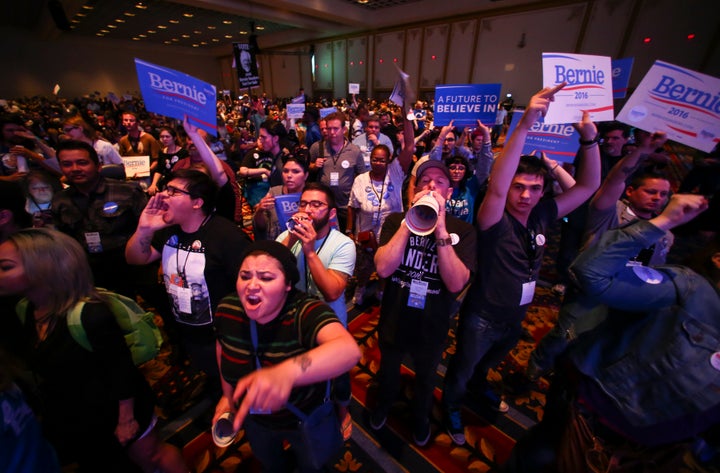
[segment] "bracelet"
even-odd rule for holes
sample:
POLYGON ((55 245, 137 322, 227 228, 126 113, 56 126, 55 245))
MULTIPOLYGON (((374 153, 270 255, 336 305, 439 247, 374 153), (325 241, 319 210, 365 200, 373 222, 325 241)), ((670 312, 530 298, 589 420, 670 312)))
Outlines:
POLYGON ((556 165, 552 167, 550 171, 551 174, 554 174, 555 169, 560 165, 558 164, 554 164, 556 165))
POLYGON ((580 139, 579 140, 580 145, 587 146, 599 143, 600 139, 599 135, 594 138, 590 140, 583 140, 582 138, 580 139))

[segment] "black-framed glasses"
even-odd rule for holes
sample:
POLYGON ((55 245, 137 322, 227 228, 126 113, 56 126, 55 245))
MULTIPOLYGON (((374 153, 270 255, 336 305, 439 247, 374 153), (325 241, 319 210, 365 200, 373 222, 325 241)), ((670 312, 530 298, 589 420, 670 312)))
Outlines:
POLYGON ((191 193, 183 189, 178 188, 173 186, 166 186, 165 192, 166 190, 167 195, 171 197, 179 194, 182 195, 186 195, 191 196, 191 193))
POLYGON ((298 208, 304 208, 308 206, 309 206, 313 209, 319 209, 323 207, 328 205, 328 204, 317 200, 307 201, 302 200, 298 202, 298 208))

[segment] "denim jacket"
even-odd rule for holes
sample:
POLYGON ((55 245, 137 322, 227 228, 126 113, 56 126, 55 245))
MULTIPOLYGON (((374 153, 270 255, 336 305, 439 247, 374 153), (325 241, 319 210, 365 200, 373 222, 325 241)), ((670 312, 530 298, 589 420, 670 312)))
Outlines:
POLYGON ((659 266, 649 275, 644 270, 626 266, 628 259, 664 236, 665 232, 646 221, 639 221, 626 227, 607 232, 597 244, 579 256, 571 269, 584 292, 610 308, 607 320, 594 330, 580 338, 569 354, 579 371, 594 381, 631 425, 645 427, 689 417, 696 417, 720 405, 720 293, 705 278, 683 266, 659 266))

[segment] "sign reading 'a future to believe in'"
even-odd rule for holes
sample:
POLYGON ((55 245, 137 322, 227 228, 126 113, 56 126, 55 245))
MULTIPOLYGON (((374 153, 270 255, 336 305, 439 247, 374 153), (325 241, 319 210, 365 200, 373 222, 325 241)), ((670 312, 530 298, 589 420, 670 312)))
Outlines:
POLYGON ((464 85, 441 85, 435 87, 434 124, 438 126, 448 125, 452 119, 455 126, 476 126, 478 120, 485 124, 494 124, 497 110, 499 96, 501 89, 501 84, 468 84, 464 85))

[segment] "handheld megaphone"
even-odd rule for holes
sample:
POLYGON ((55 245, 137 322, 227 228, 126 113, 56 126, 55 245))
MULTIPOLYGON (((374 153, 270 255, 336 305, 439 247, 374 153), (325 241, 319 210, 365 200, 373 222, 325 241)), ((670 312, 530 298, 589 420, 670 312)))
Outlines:
POLYGON ((434 231, 437 223, 439 207, 437 201, 431 192, 418 199, 412 207, 408 211, 405 218, 405 222, 410 231, 415 234, 421 236, 428 235, 434 231))

